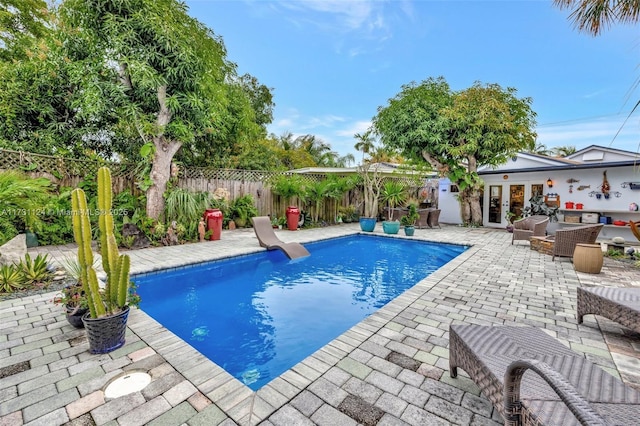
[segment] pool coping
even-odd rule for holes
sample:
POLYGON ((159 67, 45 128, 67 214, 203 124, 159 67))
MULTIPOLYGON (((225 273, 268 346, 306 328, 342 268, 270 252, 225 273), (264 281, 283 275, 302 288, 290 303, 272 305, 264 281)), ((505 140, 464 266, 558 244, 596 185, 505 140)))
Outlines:
MULTIPOLYGON (((287 403, 317 379, 346 358, 354 350, 377 333, 391 320, 435 286, 438 282, 475 254, 477 250, 471 243, 459 242, 446 242, 424 236, 405 237, 401 235, 376 234, 375 237, 382 237, 406 239, 465 246, 469 248, 402 293, 384 306, 331 341, 255 392, 198 351, 185 341, 164 327, 141 309, 131 310, 128 326, 140 339, 159 354, 228 416, 238 423, 244 425, 257 425, 287 403)), ((143 275, 161 270, 172 270, 237 256, 233 254, 174 266, 136 271, 132 276, 143 275)), ((343 236, 370 234, 360 230, 343 234, 343 236)), ((335 237, 314 238, 312 242, 330 239, 335 237)), ((252 254, 246 251, 242 254, 252 254)))

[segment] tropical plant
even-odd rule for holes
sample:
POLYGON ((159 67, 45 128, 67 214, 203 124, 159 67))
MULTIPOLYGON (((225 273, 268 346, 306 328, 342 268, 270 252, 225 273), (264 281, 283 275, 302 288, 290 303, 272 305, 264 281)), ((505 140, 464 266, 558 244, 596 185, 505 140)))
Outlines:
POLYGON ((406 215, 402 216, 400 220, 401 224, 402 225, 406 227, 409 226, 414 226, 417 221, 419 218, 419 214, 417 210, 417 207, 415 203, 410 203, 408 206, 408 212, 406 215))
POLYGON ((573 20, 576 27, 581 31, 585 31, 595 36, 599 35, 604 28, 608 28, 612 23, 618 21, 621 23, 634 23, 640 21, 640 3, 636 0, 554 0, 554 5, 562 9, 569 8, 573 8, 569 18, 573 20))
POLYGON ((70 197, 71 188, 64 187, 59 189, 59 193, 51 197, 44 206, 39 217, 42 225, 39 228, 37 233, 38 237, 38 241, 40 245, 61 245, 73 242, 73 230, 71 220, 71 216, 67 213, 71 210, 70 197))
MULTIPOLYGON (((0 221, 7 222, 2 228, 9 231, 12 227, 18 230, 23 230, 27 229, 34 230, 39 228, 40 222, 38 215, 50 196, 50 181, 45 178, 32 179, 21 173, 16 171, 5 171, 0 173, 0 221)), ((5 235, 6 240, 12 238, 16 235, 5 235)), ((6 241, 0 241, 1 244, 6 241)))
POLYGON ((558 222, 557 213, 560 207, 556 206, 548 206, 544 201, 544 196, 540 194, 536 194, 529 199, 529 205, 524 208, 522 213, 523 217, 527 217, 535 215, 545 215, 549 217, 550 222, 558 222))
POLYGON ((230 207, 231 216, 238 226, 241 227, 245 226, 250 218, 258 215, 258 211, 255 205, 254 197, 249 194, 244 195, 244 196, 236 198, 232 203, 230 207))
POLYGON ((302 177, 296 174, 291 175, 279 175, 273 179, 268 183, 271 188, 273 193, 283 198, 286 205, 289 205, 293 197, 303 198, 306 191, 306 184, 302 177))
POLYGON ((18 290, 23 289, 25 282, 24 276, 18 266, 14 264, 6 264, 0 266, 0 292, 5 293, 11 293, 18 290))
POLYGON ((313 221, 318 222, 320 213, 327 197, 332 189, 332 182, 328 178, 310 183, 306 188, 305 199, 306 197, 307 202, 311 204, 313 208, 313 221))
POLYGON ((344 222, 348 223, 352 222, 357 221, 358 217, 355 206, 351 204, 348 205, 339 207, 339 213, 342 217, 344 222))
POLYGON ((80 267, 80 278, 88 305, 91 318, 97 318, 115 314, 121 311, 130 301, 130 282, 129 278, 130 260, 129 256, 119 254, 114 233, 113 217, 111 212, 112 202, 112 194, 111 177, 109 169, 105 167, 101 167, 98 172, 98 208, 100 213, 98 218, 100 233, 100 245, 103 269, 107 276, 104 290, 100 289, 95 268, 93 266, 94 260, 91 245, 91 230, 89 220, 90 213, 88 209, 85 193, 81 188, 77 188, 72 191, 72 203, 74 235, 78 248, 78 260, 80 267))
POLYGON ((24 259, 19 262, 18 266, 26 282, 30 284, 40 284, 47 283, 54 277, 48 266, 48 255, 44 255, 38 254, 33 260, 28 252, 24 259))
POLYGON ((407 197, 407 193, 405 187, 399 180, 393 179, 384 182, 380 195, 383 202, 387 203, 388 213, 388 220, 391 221, 393 216, 393 211, 395 207, 402 204, 406 201, 407 197))
POLYGON ((374 141, 370 129, 362 134, 358 133, 353 135, 358 142, 354 145, 355 149, 362 152, 362 164, 358 167, 359 181, 362 185, 363 189, 364 205, 364 217, 371 218, 377 217, 378 213, 378 206, 382 182, 383 180, 378 164, 373 164, 369 155, 374 149, 374 141))

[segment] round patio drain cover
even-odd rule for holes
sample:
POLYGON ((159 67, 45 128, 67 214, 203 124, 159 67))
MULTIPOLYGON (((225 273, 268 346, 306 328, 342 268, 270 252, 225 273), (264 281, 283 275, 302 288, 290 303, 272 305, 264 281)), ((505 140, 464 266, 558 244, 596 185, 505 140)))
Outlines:
POLYGON ((110 399, 112 398, 116 398, 139 391, 146 387, 151 381, 151 377, 147 373, 139 372, 130 372, 132 373, 127 373, 113 380, 105 389, 105 397, 110 399))

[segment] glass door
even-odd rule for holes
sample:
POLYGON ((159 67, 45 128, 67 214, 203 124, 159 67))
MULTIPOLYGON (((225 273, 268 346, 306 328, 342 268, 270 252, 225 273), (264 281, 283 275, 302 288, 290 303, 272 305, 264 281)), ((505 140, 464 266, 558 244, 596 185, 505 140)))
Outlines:
POLYGON ((509 188, 509 211, 514 215, 513 220, 522 218, 522 214, 524 207, 525 197, 524 193, 525 185, 521 184, 512 184, 509 188))
POLYGON ((503 220, 502 205, 502 185, 491 185, 489 188, 489 193, 490 197, 489 202, 489 208, 488 221, 491 223, 502 224, 503 220))

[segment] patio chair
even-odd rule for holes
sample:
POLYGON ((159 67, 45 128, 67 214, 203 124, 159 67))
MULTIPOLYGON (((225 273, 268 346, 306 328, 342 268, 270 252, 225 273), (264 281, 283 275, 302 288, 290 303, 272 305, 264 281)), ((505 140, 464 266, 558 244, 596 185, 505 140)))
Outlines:
POLYGON ((428 227, 428 220, 429 212, 434 209, 430 208, 425 208, 427 209, 418 209, 419 218, 417 222, 416 223, 416 227, 420 229, 428 227))
POLYGON ((528 327, 462 325, 451 325, 450 330, 449 358, 451 377, 456 378, 458 367, 464 369, 504 419, 504 425, 614 425, 637 424, 640 413, 640 393, 597 366, 583 356, 572 351, 540 329, 528 327))
POLYGON ((429 214, 427 220, 427 225, 431 228, 437 227, 440 228, 439 222, 439 218, 441 210, 439 209, 433 209, 429 211, 429 214))
POLYGON ((273 250, 278 249, 280 250, 291 259, 295 259, 301 257, 309 256, 310 254, 306 248, 300 244, 296 242, 285 243, 277 237, 273 229, 270 218, 266 216, 256 217, 251 218, 254 231, 261 247, 264 247, 268 250, 273 250))
POLYGON ((570 228, 560 229, 556 231, 554 236, 547 237, 547 240, 554 242, 552 256, 552 260, 555 260, 555 257, 572 257, 577 243, 594 244, 604 224, 595 224, 593 225, 586 225, 570 228))
POLYGON ((590 314, 602 316, 640 333, 640 288, 589 287, 577 287, 577 323, 582 325, 584 316, 590 314))
MULTIPOLYGON (((408 209, 406 208, 393 208, 391 213, 391 220, 394 221, 399 221, 401 217, 407 215, 408 213, 408 209)), ((389 208, 385 206, 384 211, 384 213, 385 221, 387 217, 388 219, 389 208)))
POLYGON ((546 236, 546 229, 549 222, 549 217, 544 215, 533 215, 513 222, 512 246, 516 240, 524 240, 529 241, 532 236, 546 236))

